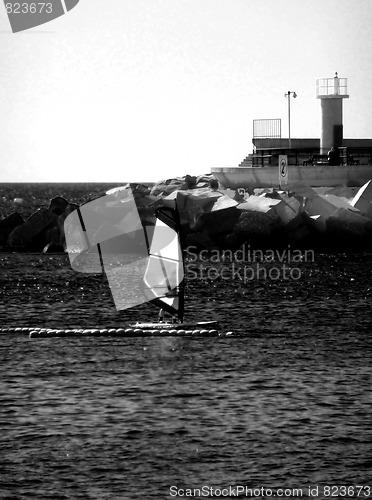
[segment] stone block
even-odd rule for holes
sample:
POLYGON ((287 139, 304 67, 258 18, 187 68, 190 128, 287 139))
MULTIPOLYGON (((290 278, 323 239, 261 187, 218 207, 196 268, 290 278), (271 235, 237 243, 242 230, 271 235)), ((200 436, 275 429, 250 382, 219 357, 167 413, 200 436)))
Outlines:
POLYGON ((361 187, 351 202, 351 205, 359 210, 362 215, 372 220, 372 182, 368 181, 365 185, 361 187))
POLYGON ((184 185, 183 181, 176 181, 176 180, 172 183, 168 183, 167 185, 167 181, 163 181, 154 185, 151 190, 150 193, 151 196, 166 196, 177 190, 182 188, 184 185))
POLYGON ((218 235, 225 234, 233 232, 236 223, 238 219, 240 214, 236 207, 230 207, 222 210, 213 211, 206 213, 201 214, 198 219, 195 227, 199 231, 204 231, 208 234, 213 236, 218 235))
POLYGON ((318 194, 315 190, 306 184, 304 183, 298 183, 294 185, 293 185, 291 189, 291 190, 296 196, 300 196, 307 199, 311 199, 317 196, 318 194))
POLYGON ((329 217, 337 210, 338 206, 333 203, 332 199, 328 199, 323 195, 317 195, 313 197, 306 200, 305 207, 305 211, 308 216, 308 221, 313 227, 319 231, 324 232, 326 231, 326 222, 329 217))
POLYGON ((238 222, 235 227, 235 233, 247 237, 262 238, 266 238, 270 237, 281 228, 281 222, 279 217, 271 210, 267 212, 249 211, 243 211, 240 215, 238 222))
POLYGON ((196 232, 190 233, 186 235, 184 245, 184 249, 187 257, 188 253, 188 247, 192 251, 194 251, 194 246, 197 250, 205 249, 209 250, 217 248, 215 242, 213 241, 208 233, 200 231, 201 232, 196 232))
POLYGON ((253 195, 248 197, 244 203, 239 204, 237 208, 242 211, 259 212, 263 213, 267 213, 272 210, 272 207, 281 203, 281 200, 274 199, 258 196, 253 195))
POLYGON ((226 209, 226 208, 235 207, 238 205, 238 202, 231 198, 231 197, 227 195, 223 195, 218 198, 217 198, 212 207, 211 210, 213 212, 226 209))
POLYGON ((64 198, 60 196, 58 196, 51 199, 49 207, 48 210, 58 216, 59 215, 65 212, 66 209, 69 204, 69 202, 64 198))
POLYGON ((45 230, 50 228, 57 223, 57 216, 45 208, 42 208, 37 211, 28 219, 13 229, 8 238, 8 244, 12 247, 19 247, 23 248, 34 247, 34 246, 44 248, 47 241, 42 241, 41 235, 45 230))
POLYGON ((0 246, 5 245, 7 241, 10 234, 15 228, 23 223, 23 219, 19 213, 18 212, 14 212, 4 219, 0 221, 0 246))
POLYGON ((335 234, 344 238, 347 246, 354 238, 357 242, 363 239, 367 239, 372 238, 372 221, 368 218, 343 208, 339 208, 327 219, 327 232, 335 234))
POLYGON ((280 202, 273 207, 273 211, 278 215, 284 226, 288 230, 292 230, 304 222, 301 214, 302 206, 299 200, 294 197, 289 197, 283 194, 279 194, 279 198, 280 202))
POLYGON ((326 193, 324 194, 332 194, 337 196, 341 198, 345 198, 350 200, 354 198, 357 193, 359 189, 360 188, 354 187, 348 187, 345 185, 339 185, 341 186, 336 186, 332 188, 327 189, 326 193))

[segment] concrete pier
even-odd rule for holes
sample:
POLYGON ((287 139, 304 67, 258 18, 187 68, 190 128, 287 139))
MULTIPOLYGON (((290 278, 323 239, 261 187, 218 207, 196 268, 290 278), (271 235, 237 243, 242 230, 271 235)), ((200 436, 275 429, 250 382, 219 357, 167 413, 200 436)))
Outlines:
MULTIPOLYGON (((302 167, 288 165, 288 188, 291 189, 298 183, 303 182, 312 187, 332 187, 340 185, 353 186, 361 186, 372 178, 372 165, 352 165, 340 166, 318 165, 302 167)), ((212 173, 224 187, 233 189, 240 188, 245 188, 252 189, 260 187, 267 187, 278 188, 279 182, 278 166, 269 166, 265 167, 261 167, 211 168, 212 173)))

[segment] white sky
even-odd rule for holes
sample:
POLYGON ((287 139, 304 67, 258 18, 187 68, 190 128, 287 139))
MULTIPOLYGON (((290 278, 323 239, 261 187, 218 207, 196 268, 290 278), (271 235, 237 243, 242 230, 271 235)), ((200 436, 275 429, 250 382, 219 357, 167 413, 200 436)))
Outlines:
POLYGON ((320 137, 320 102, 315 98, 316 78, 332 77, 337 70, 340 77, 347 77, 350 99, 344 101, 344 138, 372 138, 372 63, 372 0, 80 0, 79 4, 67 14, 49 23, 25 32, 12 34, 4 7, 0 7, 0 182, 103 182, 154 181, 180 175, 209 173, 212 167, 236 167, 252 149, 252 120, 260 118, 282 118, 282 137, 288 136, 286 90, 296 91, 298 98, 291 101, 291 137, 320 137))

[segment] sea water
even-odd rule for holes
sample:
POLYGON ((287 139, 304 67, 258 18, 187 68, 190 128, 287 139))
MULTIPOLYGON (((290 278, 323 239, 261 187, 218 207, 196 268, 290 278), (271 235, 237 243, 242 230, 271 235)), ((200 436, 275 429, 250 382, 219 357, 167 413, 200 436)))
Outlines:
MULTIPOLYGON (((186 320, 219 319, 223 333, 230 330, 237 335, 222 338, 106 338, 30 339, 24 333, 1 333, 0 337, 0 499, 165 499, 188 493, 214 493, 233 499, 238 485, 269 499, 270 490, 285 489, 287 496, 309 498, 341 497, 346 498, 367 497, 372 475, 371 447, 372 373, 372 254, 314 254, 314 258, 293 262, 257 258, 257 262, 239 262, 233 274, 231 259, 187 258, 186 320), (288 278, 280 271, 286 264, 297 272, 288 278), (363 486, 364 490, 339 490, 343 486, 363 486), (243 274, 253 265, 256 274, 243 274)), ((0 326, 101 327, 118 327, 134 320, 153 320, 157 310, 145 305, 117 313, 104 275, 82 275, 71 270, 66 255, 0 254, 0 326)))
MULTIPOLYGON (((187 317, 197 319, 219 319, 224 330, 234 331, 238 336, 223 338, 104 338, 30 339, 24 334, 7 333, 0 336, 0 423, 1 473, 0 498, 19 499, 39 498, 96 499, 172 498, 171 492, 204 487, 225 488, 242 485, 252 488, 302 488, 305 495, 309 487, 335 485, 366 485, 371 478, 372 343, 371 339, 372 255, 318 255, 314 261, 301 267, 303 275, 300 280, 223 281, 218 275, 190 281, 187 287, 187 317)), ((116 312, 103 277, 79 275, 69 270, 66 256, 2 254, 0 258, 1 293, 0 318, 2 326, 101 327, 118 327, 134 319, 152 319, 157 312, 143 305, 136 311, 116 312)), ((204 269, 211 269, 212 263, 204 262, 204 269)))

